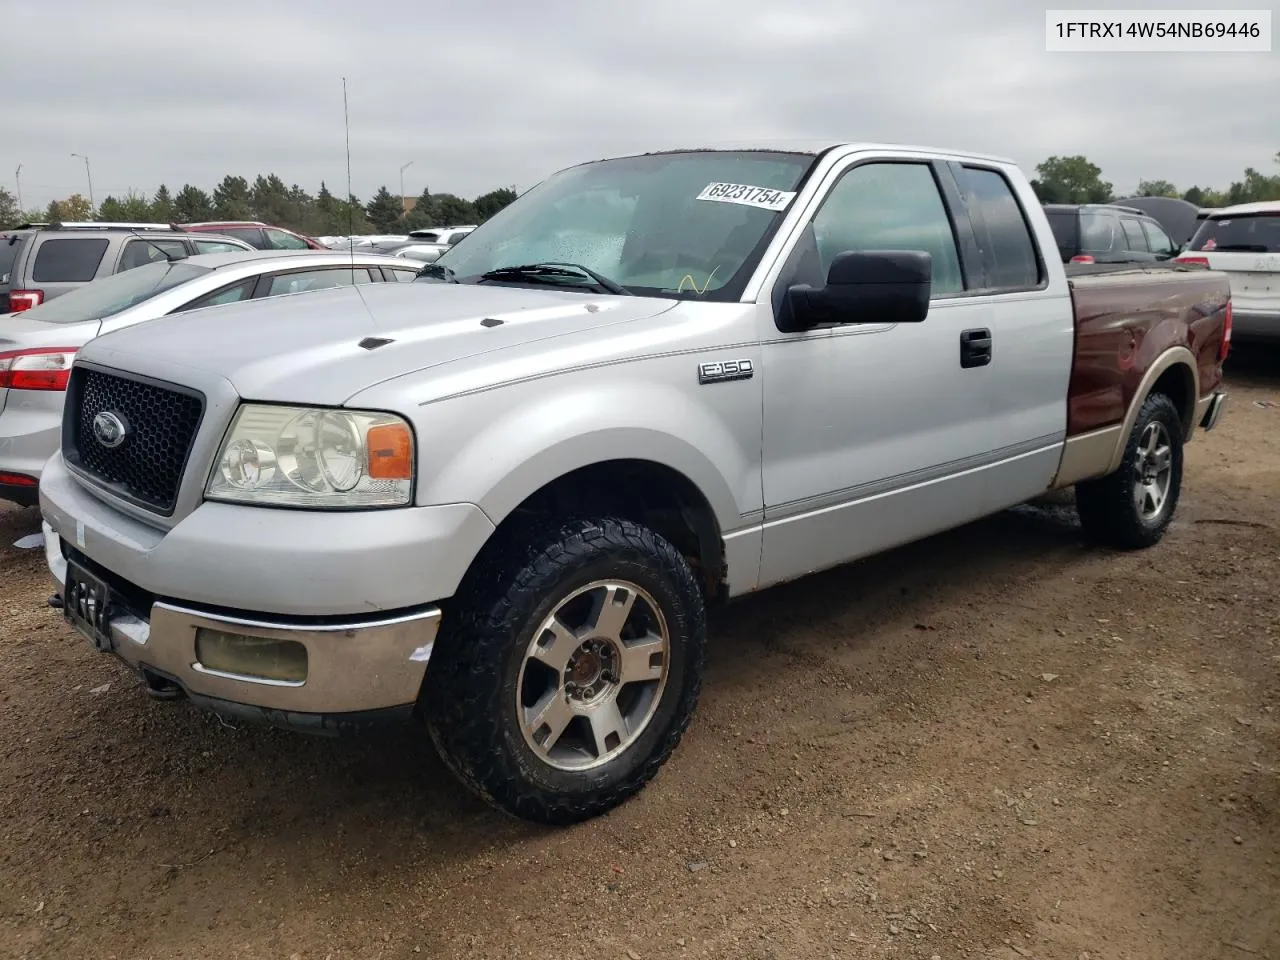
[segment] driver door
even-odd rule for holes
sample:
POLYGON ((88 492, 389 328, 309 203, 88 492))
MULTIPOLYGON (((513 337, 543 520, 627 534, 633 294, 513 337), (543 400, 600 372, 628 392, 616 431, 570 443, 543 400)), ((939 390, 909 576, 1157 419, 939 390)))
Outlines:
MULTIPOLYGON (((1018 457, 1042 429, 1016 408, 1025 401, 1025 379, 1041 371, 1021 365, 1037 352, 1035 322, 1027 324, 1027 341, 1019 340, 1017 303, 975 293, 976 242, 950 166, 937 160, 885 156, 857 159, 831 174, 831 183, 778 278, 773 297, 775 313, 783 290, 796 281, 822 287, 833 257, 847 250, 926 250, 932 255, 930 312, 922 323, 876 323, 871 316, 791 333, 772 326, 764 335, 763 488, 765 516, 760 587, 883 550, 983 516, 1042 490, 1050 475, 1043 457, 1024 464, 1018 457)), ((1045 390, 1057 389, 1057 378, 1048 376, 1045 390)))

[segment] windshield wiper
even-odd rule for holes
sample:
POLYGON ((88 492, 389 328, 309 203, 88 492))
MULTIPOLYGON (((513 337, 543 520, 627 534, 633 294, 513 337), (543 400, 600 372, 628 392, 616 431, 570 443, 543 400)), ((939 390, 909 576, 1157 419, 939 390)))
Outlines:
POLYGON ((557 278, 569 278, 582 275, 592 281, 593 285, 608 293, 616 295, 633 295, 630 291, 616 282, 583 265, 564 262, 543 262, 539 263, 504 267, 489 271, 480 276, 480 280, 528 279, 549 284, 560 285, 562 281, 557 278))

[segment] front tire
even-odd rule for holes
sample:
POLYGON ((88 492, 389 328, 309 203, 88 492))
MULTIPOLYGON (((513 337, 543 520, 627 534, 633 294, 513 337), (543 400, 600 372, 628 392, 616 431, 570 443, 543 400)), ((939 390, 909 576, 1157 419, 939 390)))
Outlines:
POLYGON ((561 826, 603 814, 635 794, 652 778, 677 745, 690 720, 700 688, 706 635, 704 601, 691 567, 670 543, 645 527, 617 518, 566 521, 496 545, 469 576, 446 613, 425 678, 421 703, 430 734, 445 763, 475 792, 510 815, 561 826))
POLYGON ((1161 540, 1173 518, 1180 495, 1183 467, 1183 426, 1177 408, 1167 396, 1157 393, 1149 395, 1141 407, 1127 442, 1119 469, 1107 476, 1078 484, 1076 488, 1077 510, 1085 533, 1092 540, 1121 549, 1130 550, 1150 547, 1161 540))

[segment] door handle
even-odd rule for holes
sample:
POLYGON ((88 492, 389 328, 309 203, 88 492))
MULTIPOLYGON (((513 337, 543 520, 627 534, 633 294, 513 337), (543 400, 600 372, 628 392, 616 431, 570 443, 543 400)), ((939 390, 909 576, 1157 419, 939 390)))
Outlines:
POLYGON ((969 368, 988 365, 992 358, 992 335, 990 330, 986 328, 963 330, 960 335, 960 363, 962 368, 969 368))

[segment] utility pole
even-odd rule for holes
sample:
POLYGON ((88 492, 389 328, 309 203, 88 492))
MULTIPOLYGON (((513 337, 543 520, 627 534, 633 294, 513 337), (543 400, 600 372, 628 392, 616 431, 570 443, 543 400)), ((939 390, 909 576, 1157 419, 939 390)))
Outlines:
POLYGON ((402 216, 407 214, 407 204, 405 196, 404 183, 404 171, 415 161, 411 160, 400 167, 400 195, 402 210, 402 216))
POLYGON ((19 163, 15 172, 15 177, 17 192, 17 204, 20 212, 25 210, 22 198, 20 173, 21 175, 22 164, 19 163))
POLYGON ((76 153, 70 155, 84 160, 88 184, 89 200, 92 210, 96 210, 96 205, 94 201, 89 156, 76 153))

